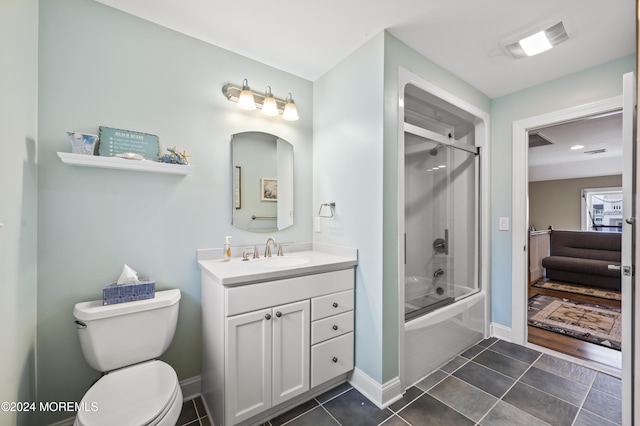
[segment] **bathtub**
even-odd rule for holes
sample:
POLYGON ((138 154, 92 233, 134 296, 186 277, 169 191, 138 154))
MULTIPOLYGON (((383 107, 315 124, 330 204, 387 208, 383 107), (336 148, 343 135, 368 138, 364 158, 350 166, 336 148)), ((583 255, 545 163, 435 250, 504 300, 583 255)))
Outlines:
MULTIPOLYGON (((404 344, 404 361, 403 365, 404 373, 404 388, 407 388, 423 379, 428 374, 440 367, 460 353, 482 340, 485 336, 484 324, 485 312, 485 293, 481 291, 473 294, 468 294, 470 289, 452 285, 454 294, 458 291, 460 295, 456 301, 405 323, 404 344)), ((407 291, 412 291, 411 282, 406 282, 407 291)))

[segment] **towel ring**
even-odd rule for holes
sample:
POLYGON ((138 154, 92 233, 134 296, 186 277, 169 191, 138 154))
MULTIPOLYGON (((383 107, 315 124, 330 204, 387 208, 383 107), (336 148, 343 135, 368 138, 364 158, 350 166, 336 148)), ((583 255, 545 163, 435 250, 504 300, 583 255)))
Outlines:
POLYGON ((319 217, 328 218, 332 218, 334 215, 335 206, 335 202, 330 202, 332 203, 327 203, 321 204, 318 214, 319 217), (330 209, 330 213, 332 213, 328 216, 326 215, 322 215, 323 206, 324 207, 329 207, 330 209))

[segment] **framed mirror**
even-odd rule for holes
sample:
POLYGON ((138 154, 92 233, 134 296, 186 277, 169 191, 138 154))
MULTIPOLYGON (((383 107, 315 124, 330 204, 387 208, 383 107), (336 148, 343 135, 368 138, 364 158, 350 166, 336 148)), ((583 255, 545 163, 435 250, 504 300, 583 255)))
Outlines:
POLYGON ((235 227, 252 232, 271 232, 284 229, 293 225, 293 146, 288 142, 272 134, 261 132, 243 132, 232 135, 231 142, 232 200, 232 223, 235 227))

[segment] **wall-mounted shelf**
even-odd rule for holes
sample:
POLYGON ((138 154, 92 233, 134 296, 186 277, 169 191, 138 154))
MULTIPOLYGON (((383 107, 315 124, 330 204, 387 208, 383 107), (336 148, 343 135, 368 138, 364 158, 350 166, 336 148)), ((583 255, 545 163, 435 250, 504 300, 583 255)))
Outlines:
POLYGON ((163 163, 147 160, 130 160, 117 157, 108 157, 78 154, 62 152, 57 152, 60 159, 66 164, 78 166, 127 170, 182 175, 187 175, 193 172, 195 166, 163 163))

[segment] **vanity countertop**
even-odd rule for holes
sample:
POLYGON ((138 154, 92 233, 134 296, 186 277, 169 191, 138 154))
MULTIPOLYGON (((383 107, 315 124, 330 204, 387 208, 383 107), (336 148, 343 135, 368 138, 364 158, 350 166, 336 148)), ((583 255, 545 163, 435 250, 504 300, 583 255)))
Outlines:
MULTIPOLYGON (((242 258, 243 247, 232 247, 232 259, 228 261, 222 261, 222 249, 198 249, 198 264, 201 270, 209 275, 217 282, 225 286, 237 286, 267 281, 341 270, 355 267, 358 261, 357 254, 357 249, 341 247, 317 243, 297 243, 285 245, 283 257, 274 255, 270 258, 262 257, 245 261, 242 258)), ((261 256, 265 248, 261 245, 258 249, 261 256)))

